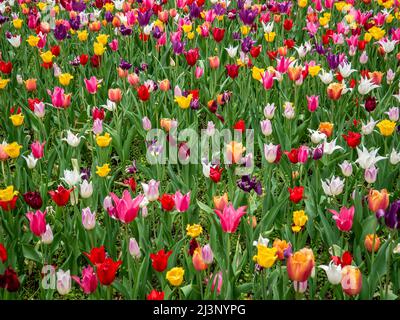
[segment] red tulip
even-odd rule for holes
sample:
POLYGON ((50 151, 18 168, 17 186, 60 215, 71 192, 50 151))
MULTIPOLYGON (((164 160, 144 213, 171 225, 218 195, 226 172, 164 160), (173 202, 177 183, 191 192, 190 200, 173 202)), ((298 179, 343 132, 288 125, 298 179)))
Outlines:
POLYGON ((89 59, 89 56, 85 54, 81 54, 79 57, 79 61, 82 66, 85 66, 87 63, 89 59))
POLYGON ((257 45, 259 46, 254 46, 250 49, 250 53, 253 58, 257 58, 258 57, 260 53, 262 48, 261 45, 257 45))
POLYGON ((57 45, 53 46, 52 45, 51 50, 52 54, 57 57, 58 55, 59 57, 60 51, 60 47, 57 45))
POLYGON ((164 296, 166 294, 162 291, 158 291, 154 289, 147 295, 146 299, 149 300, 164 300, 164 296))
POLYGON ((164 252, 164 249, 162 249, 156 254, 150 254, 150 257, 152 261, 152 265, 155 270, 159 272, 163 272, 167 267, 168 261, 169 256, 172 254, 172 251, 164 252))
POLYGON ((225 66, 225 67, 227 71, 228 76, 233 79, 237 77, 238 75, 239 66, 235 64, 229 64, 225 66))
POLYGON ((137 90, 138 96, 141 101, 146 101, 150 99, 150 94, 148 89, 146 85, 142 85, 137 88, 137 90))
POLYGON ((233 128, 235 128, 233 129, 239 131, 243 133, 246 129, 246 127, 245 123, 243 119, 239 119, 241 120, 237 121, 233 128))
POLYGON ((39 237, 46 232, 46 222, 45 218, 46 214, 46 211, 42 212, 38 210, 34 213, 29 211, 26 215, 30 223, 30 228, 33 234, 34 234, 39 237))
POLYGON ((218 164, 215 168, 211 167, 210 170, 210 176, 209 174, 210 179, 216 183, 218 183, 220 181, 223 169, 224 168, 220 168, 218 164))
POLYGON ((57 189, 53 191, 49 191, 49 193, 53 201, 59 206, 64 206, 69 202, 70 196, 71 191, 72 193, 73 188, 69 189, 64 188, 63 186, 59 185, 57 189))
POLYGON ((293 25, 293 20, 291 19, 285 19, 283 24, 284 28, 286 31, 290 31, 292 29, 293 25))
POLYGON ((0 71, 5 74, 10 74, 12 70, 12 64, 13 63, 9 62, 0 61, 0 71))
POLYGON ((222 41, 224 37, 225 31, 225 29, 217 28, 213 28, 213 30, 212 31, 214 40, 218 43, 222 41))
POLYGON ((288 188, 289 194, 290 192, 289 200, 293 202, 293 203, 297 203, 301 201, 303 198, 304 187, 300 186, 300 187, 297 186, 292 189, 293 188, 288 188))
POLYGON ((0 275, 0 288, 5 288, 7 291, 12 292, 16 292, 20 287, 20 282, 16 273, 11 267, 8 267, 3 275, 0 275))
POLYGON ((361 134, 355 132, 349 131, 347 135, 343 134, 342 136, 347 143, 348 146, 352 148, 356 148, 361 142, 361 134))
POLYGON ((109 285, 114 281, 116 274, 117 270, 122 263, 121 259, 115 262, 110 258, 106 258, 103 263, 97 265, 97 276, 101 284, 105 285, 109 285))
POLYGON ((191 49, 184 53, 187 63, 190 66, 194 66, 196 63, 199 57, 199 49, 197 48, 193 49, 191 49))
POLYGON ((13 210, 16 206, 16 202, 18 198, 18 195, 15 195, 11 200, 7 201, 0 200, 0 206, 4 211, 8 211, 13 210))
POLYGON ((89 254, 85 252, 83 253, 90 261, 93 265, 95 265, 100 264, 104 262, 106 258, 106 254, 104 246, 103 246, 96 248, 92 248, 89 254))
POLYGON ((6 262, 8 257, 6 248, 5 248, 3 244, 0 243, 0 260, 1 260, 3 264, 4 263, 6 262))
POLYGON ((175 205, 174 198, 174 196, 170 194, 163 194, 161 198, 159 198, 160 204, 161 202, 162 209, 166 211, 170 211, 174 209, 175 205))

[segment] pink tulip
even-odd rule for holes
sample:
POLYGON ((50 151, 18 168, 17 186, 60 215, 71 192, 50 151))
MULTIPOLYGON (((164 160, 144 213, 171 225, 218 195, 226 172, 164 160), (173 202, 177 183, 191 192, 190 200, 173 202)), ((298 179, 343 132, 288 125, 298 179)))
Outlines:
POLYGON ((306 96, 308 105, 308 110, 311 112, 315 112, 319 105, 319 96, 312 95, 314 96, 306 96))
POLYGON ((65 94, 63 89, 59 87, 55 87, 53 91, 47 90, 48 94, 51 96, 52 104, 55 108, 66 108, 70 105, 71 101, 71 94, 65 94))
POLYGON ((96 77, 95 76, 91 76, 89 80, 85 78, 84 80, 86 88, 90 94, 95 94, 97 92, 98 86, 98 81, 96 77))
POLYGON ((117 39, 113 39, 109 44, 110 49, 113 51, 117 51, 119 47, 119 44, 117 39))
POLYGON ((196 66, 195 72, 195 76, 197 80, 198 79, 202 77, 204 73, 204 69, 200 68, 202 67, 196 66))
POLYGON ((229 233, 234 233, 236 230, 240 222, 241 217, 245 214, 246 214, 246 206, 239 207, 236 211, 232 204, 227 204, 224 208, 222 212, 219 210, 214 210, 214 211, 220 219, 221 225, 223 231, 229 233))
POLYGON ((182 195, 180 191, 177 191, 174 196, 175 206, 178 212, 184 212, 188 210, 190 203, 190 193, 189 191, 186 195, 182 195))
POLYGON ((117 103, 121 101, 122 97, 122 93, 120 89, 118 88, 114 89, 112 88, 108 90, 108 97, 112 102, 116 102, 117 103))
POLYGON ((282 57, 278 60, 276 70, 281 73, 286 73, 289 67, 292 62, 289 58, 282 57))
POLYGON ((139 84, 140 80, 138 75, 135 73, 130 73, 127 78, 130 85, 135 87, 139 84))
POLYGON ((37 117, 42 118, 44 117, 45 113, 45 104, 42 102, 38 102, 40 103, 35 103, 34 106, 34 112, 37 117))
POLYGON ((4 142, 0 144, 0 161, 4 161, 8 159, 9 158, 8 154, 4 151, 4 148, 7 144, 8 143, 4 142))
POLYGON ((274 74, 267 71, 263 73, 262 78, 262 83, 265 90, 268 90, 272 88, 274 80, 274 74))
POLYGON ((46 222, 45 218, 46 214, 46 211, 42 212, 39 210, 37 210, 36 213, 30 212, 29 211, 26 215, 27 217, 30 222, 30 228, 33 234, 34 234, 39 237, 46 232, 46 222))
POLYGON ((44 155, 44 146, 46 142, 41 143, 38 141, 36 141, 31 144, 32 155, 33 153, 34 158, 39 159, 41 159, 44 155))
POLYGON ((82 289, 85 294, 89 294, 95 292, 97 288, 98 284, 98 282, 96 274, 91 266, 87 266, 86 268, 83 268, 82 273, 82 279, 81 279, 77 276, 71 276, 71 277, 82 289))
POLYGON ((154 201, 158 199, 159 195, 159 186, 160 182, 153 179, 151 180, 150 180, 148 184, 144 183, 142 183, 142 188, 143 186, 144 193, 148 201, 154 201))
POLYGON ((352 227, 354 215, 354 210, 355 210, 354 206, 353 206, 349 208, 343 207, 340 210, 340 212, 330 209, 328 210, 333 214, 333 218, 336 222, 337 228, 341 231, 350 231, 352 227))
POLYGON ((129 223, 137 217, 139 209, 139 206, 142 201, 144 197, 143 195, 137 196, 136 198, 132 199, 131 195, 128 190, 124 190, 123 194, 120 200, 114 193, 110 193, 111 197, 114 202, 114 206, 107 209, 110 216, 115 219, 119 220, 124 223, 129 223))
POLYGON ((307 162, 309 154, 309 148, 306 146, 300 146, 298 150, 298 162, 303 163, 307 162))

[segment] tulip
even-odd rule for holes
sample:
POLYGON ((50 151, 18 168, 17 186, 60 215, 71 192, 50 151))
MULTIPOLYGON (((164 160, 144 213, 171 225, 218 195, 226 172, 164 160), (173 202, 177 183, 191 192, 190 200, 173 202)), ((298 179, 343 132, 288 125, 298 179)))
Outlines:
POLYGON ((25 192, 27 193, 23 194, 23 197, 25 201, 31 208, 36 209, 40 209, 42 206, 42 200, 41 196, 39 192, 29 191, 31 192, 25 192))
POLYGON ((313 270, 315 262, 314 261, 314 256, 312 250, 307 248, 304 248, 300 250, 289 256, 287 263, 287 270, 289 278, 293 281, 302 282, 306 281, 310 276, 313 270))
POLYGON ((176 287, 181 285, 183 281, 184 274, 185 272, 183 268, 179 267, 174 267, 166 273, 166 278, 169 282, 171 285, 176 287))
POLYGON ((257 247, 257 255, 254 256, 253 259, 257 264, 264 268, 271 268, 275 262, 278 257, 277 254, 277 250, 275 247, 269 248, 266 246, 262 244, 258 244, 257 247))
POLYGON ((213 201, 215 209, 222 211, 223 211, 225 207, 228 203, 228 195, 227 193, 223 193, 225 194, 221 196, 215 196, 213 197, 213 201))
POLYGON ((150 130, 152 126, 151 127, 151 122, 149 118, 148 117, 144 117, 143 119, 142 117, 142 126, 145 131, 149 131, 150 130))
POLYGON ((359 294, 361 290, 362 286, 362 276, 361 272, 357 267, 349 265, 346 265, 342 270, 342 276, 341 285, 343 290, 346 294, 351 296, 359 294))
POLYGON ((49 193, 53 201, 59 206, 65 206, 69 201, 70 197, 70 193, 71 193, 73 189, 65 189, 63 186, 59 185, 57 189, 53 191, 49 191, 49 193))
POLYGON ((211 69, 215 69, 219 68, 220 60, 219 62, 219 57, 217 56, 213 56, 208 58, 209 60, 210 67, 211 69))
POLYGON ((42 243, 46 244, 47 245, 51 244, 53 242, 53 238, 54 239, 52 230, 49 224, 47 224, 46 227, 46 231, 41 235, 41 239, 42 243))
POLYGON ((29 157, 22 156, 26 161, 27 165, 29 169, 34 169, 36 166, 38 159, 34 159, 36 158, 32 155, 34 154, 30 154, 30 155, 27 156, 29 157))
POLYGON ((108 99, 113 102, 117 103, 121 101, 122 99, 122 93, 121 89, 117 88, 115 89, 109 89, 108 92, 108 99))
POLYGON ((269 144, 264 144, 264 151, 265 159, 266 159, 268 163, 278 163, 281 157, 280 145, 274 145, 271 143, 269 144))
MULTIPOLYGON (((386 226, 392 229, 395 229, 400 227, 400 200, 395 200, 397 201, 392 202, 388 209, 384 211, 384 215, 385 221, 386 226)), ((382 212, 382 210, 378 210, 377 213, 382 212)))
POLYGON ((323 189, 325 194, 329 196, 336 196, 342 193, 343 192, 344 184, 344 180, 342 180, 338 177, 334 177, 334 176, 329 180, 330 179, 326 179, 326 181, 321 180, 323 189))
POLYGON ((350 231, 352 227, 354 215, 354 210, 355 210, 354 206, 349 207, 351 208, 341 207, 340 212, 330 209, 328 210, 333 214, 333 218, 336 222, 337 228, 341 231, 350 231))
POLYGON ((91 94, 95 94, 97 92, 98 88, 98 86, 99 82, 95 76, 91 76, 89 80, 85 78, 84 80, 87 91, 91 94))
POLYGON ((351 163, 347 162, 349 161, 344 161, 343 163, 339 165, 341 169, 342 173, 345 177, 348 177, 352 175, 353 168, 352 167, 351 163))
POLYGON ((44 155, 44 148, 45 142, 41 143, 38 141, 36 141, 31 144, 32 155, 37 159, 41 159, 44 155))
POLYGON ((375 190, 370 190, 369 194, 368 195, 368 205, 370 210, 376 213, 379 209, 386 210, 389 205, 389 195, 386 189, 382 189, 381 191, 375 190))
POLYGON ((94 212, 92 213, 89 207, 82 209, 82 224, 86 230, 93 230, 96 224, 96 213, 94 212))
POLYGON ((199 247, 195 249, 192 258, 192 262, 195 269, 195 270, 200 271, 206 270, 208 266, 204 261, 202 254, 202 251, 200 247, 199 247))
POLYGON ((344 87, 343 84, 337 83, 331 83, 327 88, 327 93, 329 98, 333 100, 337 100, 341 97, 342 93, 344 87))
POLYGON ((168 261, 169 256, 172 254, 172 251, 165 252, 163 249, 154 254, 150 254, 150 258, 152 261, 152 266, 154 269, 155 270, 159 272, 163 272, 167 267, 168 261))
POLYGON ((195 75, 196 79, 198 79, 202 77, 204 73, 204 69, 198 66, 197 65, 195 71, 195 75))
POLYGON ((110 216, 115 219, 119 220, 124 223, 129 223, 133 221, 137 217, 139 209, 139 206, 145 196, 140 195, 133 199, 132 198, 128 190, 124 190, 121 199, 116 196, 115 194, 111 192, 110 195, 114 203, 113 207, 107 209, 110 216))
POLYGON ((77 136, 79 135, 74 135, 69 129, 67 132, 67 138, 63 138, 62 140, 67 142, 71 147, 77 147, 79 144, 81 139, 82 138, 77 136))
POLYGON ((98 284, 98 280, 96 274, 91 266, 88 266, 82 269, 82 279, 76 276, 72 276, 71 278, 80 286, 85 294, 89 294, 95 292, 97 288, 98 284))
POLYGON ((47 90, 48 93, 51 97, 52 105, 56 108, 66 108, 70 105, 71 101, 71 94, 65 94, 63 89, 59 87, 55 87, 53 91, 47 90))
POLYGON ((244 144, 235 141, 231 141, 230 143, 226 145, 226 157, 228 162, 231 163, 239 163, 242 158, 242 153, 247 149, 242 145, 244 144))
POLYGON ((367 234, 364 241, 364 245, 368 252, 373 252, 371 251, 377 252, 380 246, 380 238, 375 234, 367 234))
POLYGON ((374 183, 376 181, 378 172, 379 169, 374 166, 370 166, 372 167, 367 168, 364 173, 364 177, 366 182, 370 184, 374 183))
POLYGON ((190 193, 189 191, 186 195, 182 195, 180 191, 177 191, 174 196, 174 198, 175 206, 178 212, 184 212, 188 210, 190 203, 190 193))
POLYGON ((71 279, 70 272, 69 270, 65 272, 61 269, 57 272, 57 290, 60 295, 65 295, 69 293, 71 289, 71 279))
POLYGON ((267 119, 271 120, 274 116, 274 113, 276 108, 274 104, 274 103, 270 104, 267 104, 264 109, 264 115, 267 119))
POLYGON ((239 207, 239 208, 235 210, 232 204, 229 204, 225 206, 223 210, 221 210, 215 209, 214 211, 220 219, 221 225, 223 232, 231 233, 235 232, 240 222, 241 217, 246 214, 246 206, 239 207))
POLYGON ((331 284, 336 285, 340 283, 341 283, 342 277, 342 272, 341 274, 342 269, 340 264, 338 265, 334 264, 334 260, 329 263, 329 266, 325 265, 320 265, 319 268, 323 269, 326 273, 328 280, 331 284))
POLYGON ((213 262, 214 256, 213 252, 210 245, 208 244, 206 244, 202 249, 202 257, 205 264, 209 265, 213 262))
POLYGON ((314 96, 306 96, 307 100, 308 111, 313 112, 318 108, 319 102, 319 96, 312 95, 314 96))
POLYGON ((119 267, 122 263, 123 262, 119 260, 115 262, 110 258, 106 258, 103 262, 97 265, 97 276, 101 284, 105 285, 109 285, 114 281, 116 274, 117 271, 119 267))
POLYGON ((39 237, 44 233, 46 232, 46 222, 45 218, 46 214, 46 211, 43 212, 39 210, 38 210, 34 213, 29 211, 26 215, 30 223, 30 228, 32 233, 39 237))
POLYGON ((150 202, 153 201, 157 200, 159 197, 159 190, 158 190, 160 182, 156 181, 157 180, 152 179, 148 184, 142 183, 143 190, 146 197, 150 202))
POLYGON ((141 257, 141 254, 139 246, 135 238, 130 238, 129 243, 129 252, 133 258, 138 259, 141 257))
POLYGON ((272 125, 270 120, 267 119, 265 120, 260 121, 261 130, 264 135, 266 136, 270 136, 272 133, 272 125))

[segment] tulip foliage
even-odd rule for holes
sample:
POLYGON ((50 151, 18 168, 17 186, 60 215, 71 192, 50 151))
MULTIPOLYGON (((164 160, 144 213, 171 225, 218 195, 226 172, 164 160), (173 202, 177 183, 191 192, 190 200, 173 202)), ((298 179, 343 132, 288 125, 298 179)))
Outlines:
POLYGON ((400 2, 396 0, 300 0, 296 1, 266 0, 230 1, 220 0, 69 0, 53 1, 3 0, 0 9, 0 299, 313 299, 397 299, 400 295, 400 155, 399 120, 400 2), (199 152, 209 142, 221 148, 199 152), (224 131, 231 135, 227 141, 220 133, 224 131))

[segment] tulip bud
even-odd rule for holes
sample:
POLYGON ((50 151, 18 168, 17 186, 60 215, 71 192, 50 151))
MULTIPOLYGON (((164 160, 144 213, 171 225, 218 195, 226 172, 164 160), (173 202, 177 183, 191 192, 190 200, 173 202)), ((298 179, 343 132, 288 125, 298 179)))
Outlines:
POLYGON ((87 230, 91 230, 95 228, 96 222, 96 213, 94 212, 92 213, 89 207, 82 209, 82 223, 85 229, 87 230))
POLYGON ((370 166, 372 167, 366 169, 365 172, 364 177, 366 182, 371 184, 375 182, 377 178, 378 169, 374 166, 370 166))
POLYGON ((356 267, 350 265, 346 265, 342 270, 342 276, 341 285, 343 290, 346 294, 351 296, 359 294, 361 290, 362 286, 362 275, 359 269, 356 267))
POLYGON ((352 169, 352 164, 345 160, 342 164, 339 165, 341 169, 342 173, 345 177, 348 177, 352 175, 353 167, 352 169))
POLYGON ((60 295, 65 295, 69 293, 71 289, 71 280, 70 271, 64 272, 64 271, 60 269, 57 273, 57 290, 60 295))
POLYGON ((274 104, 274 103, 270 104, 267 104, 264 109, 264 115, 267 119, 271 120, 274 116, 274 113, 276 108, 274 104))
POLYGON ((141 256, 141 254, 139 246, 135 238, 130 238, 129 243, 129 251, 132 257, 136 258, 134 259, 139 259, 141 256))
POLYGON ((380 240, 378 236, 373 234, 369 234, 367 235, 366 235, 364 243, 365 247, 366 248, 368 252, 372 252, 373 247, 374 248, 374 252, 377 252, 380 246, 380 240))
POLYGON ((46 227, 46 231, 41 235, 41 239, 42 243, 46 244, 47 245, 52 243, 53 241, 53 233, 51 228, 49 224, 47 224, 46 227))
POLYGON ((271 121, 268 119, 260 121, 261 130, 264 135, 266 136, 270 136, 272 133, 272 128, 271 121))
POLYGON ((142 121, 142 126, 145 131, 149 131, 152 127, 150 119, 147 116, 143 118, 142 121))
POLYGON ((202 255, 204 263, 207 263, 205 264, 209 265, 213 262, 213 258, 214 258, 212 250, 209 244, 206 244, 202 249, 202 255))
POLYGON ((93 192, 93 186, 91 181, 90 183, 86 180, 84 180, 80 185, 80 193, 81 197, 85 199, 91 197, 91 196, 93 192))

